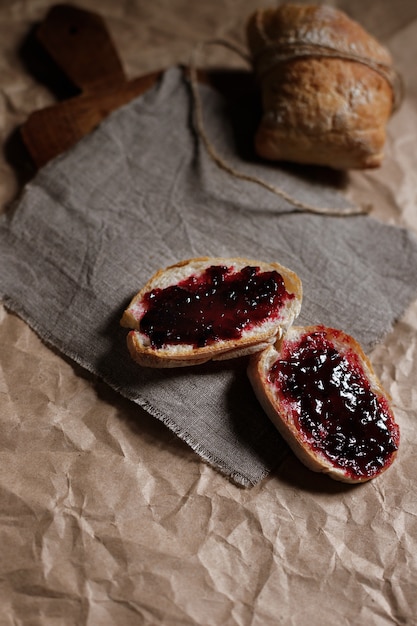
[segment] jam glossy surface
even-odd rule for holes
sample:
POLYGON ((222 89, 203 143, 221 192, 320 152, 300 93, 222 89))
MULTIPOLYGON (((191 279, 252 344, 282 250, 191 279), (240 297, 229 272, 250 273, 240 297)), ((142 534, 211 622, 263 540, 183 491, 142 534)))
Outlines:
POLYGON ((140 330, 148 336, 153 347, 158 348, 168 344, 189 344, 195 347, 202 347, 219 340, 239 339, 243 331, 253 327, 269 319, 278 319, 282 305, 294 296, 286 291, 282 276, 276 271, 261 272, 257 267, 248 266, 236 272, 224 266, 211 266, 200 275, 192 275, 178 284, 162 289, 154 289, 145 296, 146 312, 140 322, 140 330))
POLYGON ((332 464, 343 469, 351 477, 371 477, 379 472, 391 459, 393 453, 398 447, 399 433, 386 399, 374 394, 356 355, 351 351, 341 354, 327 338, 325 332, 318 332, 304 336, 296 346, 292 345, 291 352, 275 362, 270 374, 270 380, 277 386, 278 390, 306 442, 315 450, 324 454, 332 464))

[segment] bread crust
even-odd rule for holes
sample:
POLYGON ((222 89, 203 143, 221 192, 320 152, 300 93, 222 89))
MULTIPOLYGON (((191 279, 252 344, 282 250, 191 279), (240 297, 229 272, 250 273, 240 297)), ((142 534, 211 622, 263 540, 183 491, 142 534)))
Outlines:
MULTIPOLYGON (((342 331, 321 326, 297 327, 293 326, 275 345, 256 355, 251 357, 248 368, 248 376, 257 397, 264 410, 297 457, 311 470, 326 474, 335 480, 348 483, 360 483, 365 482, 379 475, 389 467, 397 455, 397 451, 393 452, 379 471, 371 476, 355 476, 334 464, 322 453, 313 449, 301 435, 290 413, 286 409, 273 385, 268 378, 272 366, 282 354, 283 349, 300 340, 302 336, 320 331, 326 333, 326 338, 330 340, 337 349, 342 352, 352 351, 358 358, 367 379, 371 385, 371 389, 378 398, 384 398, 387 404, 390 400, 374 371, 369 359, 364 353, 359 343, 353 338, 342 331)), ((392 424, 397 428, 394 417, 391 410, 392 424)), ((397 441, 399 440, 397 430, 397 441)))
POLYGON ((302 286, 300 278, 292 271, 276 262, 267 263, 240 257, 227 258, 221 257, 199 257, 182 261, 164 269, 160 269, 133 298, 124 313, 120 322, 123 327, 132 329, 127 336, 127 344, 131 356, 138 364, 149 367, 161 367, 170 368, 201 364, 211 360, 223 360, 251 354, 270 346, 289 327, 300 312, 302 297, 302 286), (146 336, 140 330, 140 322, 146 310, 144 303, 144 296, 155 288, 164 288, 174 285, 192 275, 201 274, 204 270, 213 265, 224 265, 239 270, 246 266, 257 266, 263 271, 275 270, 282 276, 287 292, 294 295, 294 298, 284 305, 282 319, 266 322, 243 333, 239 339, 222 340, 200 347, 186 344, 168 345, 158 348, 153 347, 146 336))
POLYGON ((261 87, 264 114, 255 137, 255 148, 258 155, 269 160, 284 160, 328 166, 337 169, 357 169, 378 167, 382 163, 386 132, 385 128, 393 107, 393 88, 386 78, 365 64, 348 59, 305 56, 274 64, 265 70, 265 58, 266 42, 278 42, 281 50, 293 42, 305 43, 313 50, 315 45, 338 51, 341 55, 354 54, 371 62, 392 68, 392 60, 388 51, 359 25, 337 9, 327 6, 309 6, 292 4, 256 12, 249 18, 247 26, 247 39, 261 87))

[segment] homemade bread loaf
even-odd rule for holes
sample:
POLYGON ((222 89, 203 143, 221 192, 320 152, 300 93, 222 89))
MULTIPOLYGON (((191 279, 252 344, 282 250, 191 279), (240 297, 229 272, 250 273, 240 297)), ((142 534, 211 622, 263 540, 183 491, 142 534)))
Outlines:
POLYGON ((387 397, 368 359, 357 342, 351 337, 341 331, 320 326, 293 327, 273 346, 250 358, 248 374, 256 394, 266 413, 297 456, 310 469, 328 474, 331 478, 348 483, 360 483, 376 477, 390 466, 396 455, 399 442, 399 431, 387 397))
POLYGON ((392 67, 392 60, 389 52, 359 25, 342 12, 330 6, 316 6, 285 4, 278 7, 258 11, 249 18, 247 26, 247 40, 262 92, 263 114, 255 139, 255 149, 260 156, 272 160, 282 160, 329 166, 336 169, 371 168, 381 165, 386 134, 385 127, 393 109, 396 75, 392 67))
POLYGON ((218 258, 202 257, 184 261, 157 272, 132 300, 123 315, 120 325, 132 329, 127 338, 128 348, 133 359, 139 364, 151 367, 177 367, 197 364, 212 360, 226 359, 252 353, 263 349, 275 341, 288 328, 299 313, 301 307, 302 291, 301 281, 295 273, 277 263, 267 263, 240 258, 218 258))

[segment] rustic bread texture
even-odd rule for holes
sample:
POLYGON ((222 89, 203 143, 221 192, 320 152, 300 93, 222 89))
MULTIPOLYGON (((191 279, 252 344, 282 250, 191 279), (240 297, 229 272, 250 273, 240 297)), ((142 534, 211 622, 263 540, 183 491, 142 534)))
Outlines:
POLYGON ((300 312, 302 297, 302 286, 299 277, 292 271, 277 263, 267 263, 241 258, 218 258, 202 257, 184 261, 157 272, 132 300, 123 315, 121 322, 122 326, 132 329, 127 338, 128 348, 133 359, 141 365, 152 367, 179 367, 198 364, 213 360, 220 360, 238 357, 264 349, 271 344, 289 327, 300 312), (214 265, 232 267, 237 271, 247 266, 258 266, 262 272, 275 270, 283 277, 286 291, 295 296, 283 305, 278 318, 268 319, 264 322, 243 332, 239 339, 219 340, 201 347, 187 344, 163 345, 160 349, 151 345, 149 339, 141 330, 141 319, 146 312, 145 295, 156 288, 165 288, 178 283, 190 276, 203 274, 204 270, 214 265))
POLYGON ((291 4, 272 9, 261 10, 251 16, 247 25, 248 43, 261 87, 264 114, 255 137, 255 149, 261 157, 271 160, 282 160, 327 166, 338 169, 373 168, 381 165, 386 135, 385 127, 393 108, 394 95, 392 85, 381 73, 364 63, 336 56, 355 55, 372 64, 379 64, 390 71, 392 60, 389 52, 361 27, 342 12, 330 6, 310 6, 291 4), (297 59, 291 55, 302 46, 309 52, 297 59), (288 55, 288 59, 278 63, 273 60, 276 53, 288 55), (316 56, 320 47, 336 57, 316 56))
MULTIPOLYGON (((350 483, 360 483, 376 477, 388 468, 392 463, 396 455, 396 450, 388 455, 382 467, 370 475, 354 474, 347 468, 337 464, 312 446, 303 435, 293 412, 294 406, 285 401, 279 390, 270 379, 271 369, 276 362, 296 347, 303 336, 318 332, 324 332, 326 337, 338 351, 341 355, 353 352, 363 370, 363 374, 370 383, 372 392, 388 406, 389 399, 374 371, 369 360, 363 352, 361 346, 350 336, 341 331, 320 326, 302 327, 292 326, 275 346, 271 346, 261 353, 252 357, 248 369, 248 375, 254 389, 255 393, 266 413, 297 456, 307 467, 314 471, 327 474, 335 480, 350 483)), ((390 418, 388 426, 391 435, 398 448, 399 436, 399 431, 390 408, 389 410, 390 418)), ((335 412, 334 419, 339 419, 335 412)), ((352 388, 351 393, 356 393, 352 388)))

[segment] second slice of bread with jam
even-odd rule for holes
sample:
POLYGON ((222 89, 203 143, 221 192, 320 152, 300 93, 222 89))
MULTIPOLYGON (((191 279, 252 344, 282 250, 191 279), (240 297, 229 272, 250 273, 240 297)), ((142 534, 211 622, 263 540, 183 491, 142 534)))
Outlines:
POLYGON ((265 411, 294 452, 305 465, 314 471, 327 473, 331 478, 344 482, 357 483, 366 481, 379 475, 391 465, 396 456, 399 443, 399 429, 390 406, 389 399, 360 345, 350 336, 342 331, 322 326, 298 327, 292 326, 276 344, 250 359, 248 374, 256 394, 265 411))
POLYGON ((187 260, 158 271, 134 297, 125 311, 121 320, 121 325, 131 329, 127 338, 128 349, 133 359, 141 365, 152 367, 179 367, 241 356, 262 350, 275 342, 291 325, 300 312, 302 297, 302 286, 299 277, 289 269, 277 263, 268 263, 242 258, 201 257, 187 260))

